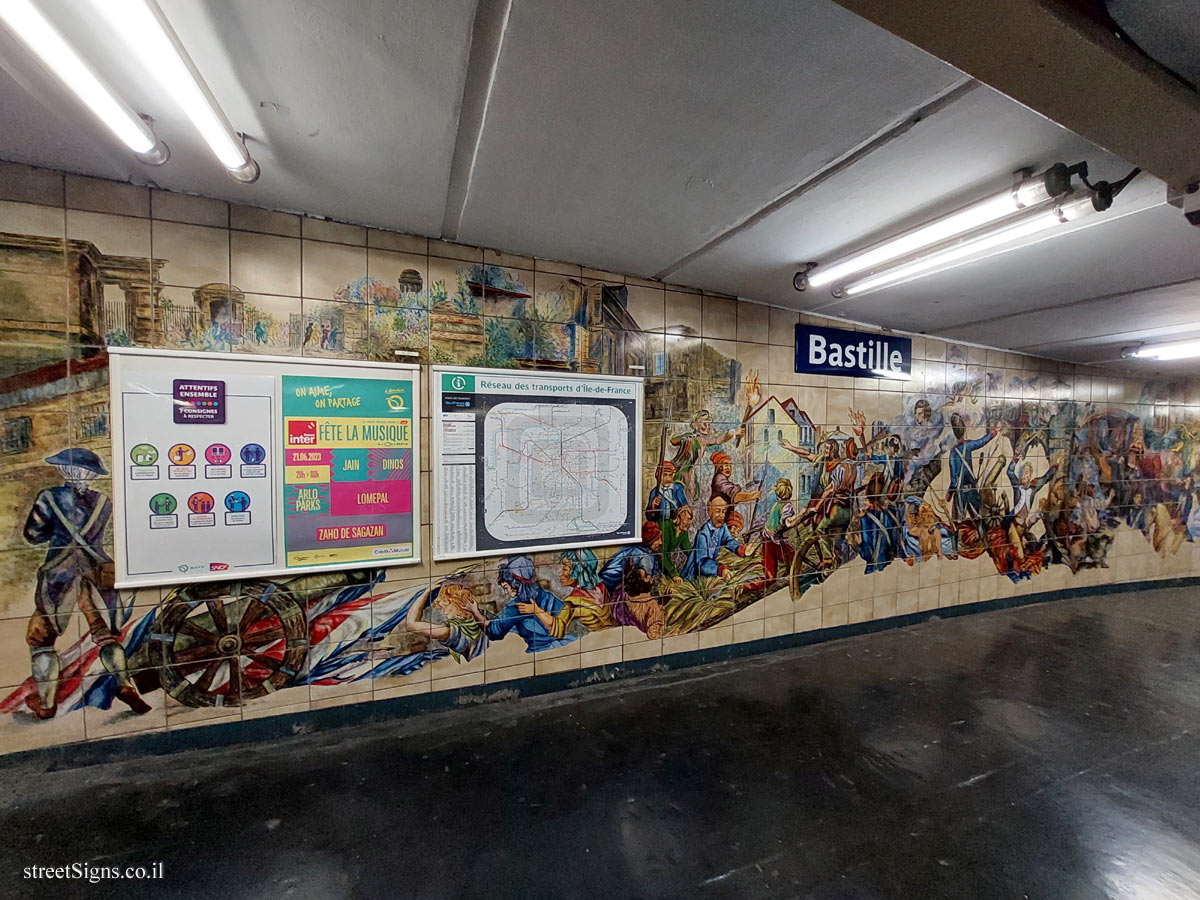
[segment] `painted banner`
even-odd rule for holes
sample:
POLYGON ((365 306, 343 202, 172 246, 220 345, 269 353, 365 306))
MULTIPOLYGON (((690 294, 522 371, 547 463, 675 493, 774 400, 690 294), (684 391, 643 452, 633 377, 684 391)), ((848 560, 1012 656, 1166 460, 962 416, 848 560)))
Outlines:
POLYGON ((288 568, 341 563, 375 562, 414 558, 414 531, 418 524, 414 516, 413 379, 408 371, 386 379, 288 375, 282 377, 284 545, 288 568))

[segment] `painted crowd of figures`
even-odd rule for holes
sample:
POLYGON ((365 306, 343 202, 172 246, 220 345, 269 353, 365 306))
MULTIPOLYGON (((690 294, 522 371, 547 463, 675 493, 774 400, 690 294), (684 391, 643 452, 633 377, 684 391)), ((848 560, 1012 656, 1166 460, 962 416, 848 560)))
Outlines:
POLYGON ((487 580, 482 566, 469 566, 441 580, 398 591, 378 591, 385 572, 352 572, 274 582, 179 587, 138 621, 106 576, 112 562, 104 545, 112 503, 91 484, 107 471, 96 453, 72 447, 46 460, 62 474, 62 483, 39 493, 23 529, 28 542, 46 547, 27 633, 32 677, 0 703, 0 711, 52 718, 61 710, 123 702, 136 715, 151 709, 142 695, 162 687, 183 705, 236 705, 278 688, 411 674, 439 657, 470 661, 512 633, 531 654, 564 646, 591 632, 628 625, 655 639, 711 627, 772 592, 788 589, 793 599, 859 559, 866 577, 892 565, 988 556, 997 572, 1017 583, 1051 566, 1106 568, 1115 532, 1122 525, 1140 531, 1163 557, 1200 535, 1195 477, 1200 456, 1200 428, 1176 425, 1158 434, 1132 412, 1067 401, 983 405, 966 389, 937 405, 919 395, 896 421, 867 423, 866 416, 848 409, 849 433, 818 430, 805 446, 779 434, 769 453, 748 440, 746 421, 719 425, 707 409, 661 436, 653 484, 646 495, 640 542, 604 554, 583 547, 537 561, 526 555, 505 558, 487 580), (82 613, 88 632, 65 651, 57 645, 76 609, 82 613))
POLYGON ((636 627, 652 639, 709 627, 768 593, 787 588, 795 599, 845 564, 861 558, 867 576, 897 563, 915 566, 926 560, 989 557, 997 572, 1016 583, 1033 577, 1050 565, 1108 568, 1108 552, 1120 524, 1140 530, 1163 557, 1200 535, 1195 478, 1200 434, 1177 427, 1148 443, 1142 422, 1132 414, 1061 402, 1043 421, 1034 405, 1018 403, 983 412, 969 396, 958 395, 937 409, 925 398, 916 399, 908 415, 891 424, 875 423, 868 435, 865 415, 848 410, 853 436, 821 435, 812 450, 783 439, 781 445, 811 469, 809 495, 800 498, 790 477, 774 478, 767 493, 761 486, 775 463, 756 463, 751 452, 735 458, 745 427, 716 428, 707 410, 665 441, 645 507, 641 543, 623 548, 602 563, 589 549, 562 553, 559 581, 569 593, 560 597, 540 584, 531 558, 513 557, 500 566, 499 583, 509 601, 496 619, 480 609, 464 585, 448 582, 436 604, 447 624, 415 626, 467 659, 479 654, 488 641, 516 629, 533 653, 616 624, 636 627), (700 477, 705 458, 711 465, 711 479, 700 477), (734 473, 739 469, 749 476, 737 484, 734 473))

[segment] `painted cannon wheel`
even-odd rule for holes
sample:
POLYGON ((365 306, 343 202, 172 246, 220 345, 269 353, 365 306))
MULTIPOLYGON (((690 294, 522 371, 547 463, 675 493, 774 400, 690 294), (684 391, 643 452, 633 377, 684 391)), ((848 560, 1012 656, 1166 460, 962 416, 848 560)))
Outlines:
POLYGON ((290 685, 306 662, 308 630, 303 606, 287 591, 272 583, 253 582, 193 585, 180 589, 165 600, 157 613, 150 643, 150 657, 158 668, 163 689, 182 704, 192 707, 236 706, 290 685))
POLYGON ((822 552, 819 538, 815 531, 806 530, 797 534, 803 534, 793 555, 788 575, 788 583, 791 597, 795 600, 799 599, 806 587, 814 581, 818 583, 824 580, 829 574, 828 560, 822 552))

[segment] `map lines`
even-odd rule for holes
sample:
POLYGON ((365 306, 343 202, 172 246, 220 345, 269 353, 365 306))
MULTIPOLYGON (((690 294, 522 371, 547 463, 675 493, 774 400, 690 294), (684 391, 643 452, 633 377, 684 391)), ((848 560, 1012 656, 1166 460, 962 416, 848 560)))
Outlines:
POLYGON ((624 412, 613 405, 552 402, 530 403, 507 402, 490 409, 484 421, 483 452, 483 524, 492 537, 514 540, 564 539, 616 530, 625 522, 628 513, 629 447, 630 424, 624 412))

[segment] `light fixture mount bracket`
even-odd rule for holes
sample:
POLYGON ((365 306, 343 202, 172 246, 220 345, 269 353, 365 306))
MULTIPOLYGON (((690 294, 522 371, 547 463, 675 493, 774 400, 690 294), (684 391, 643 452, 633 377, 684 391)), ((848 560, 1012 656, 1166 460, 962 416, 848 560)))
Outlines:
POLYGON ((134 153, 134 157, 140 162, 147 165, 158 166, 164 165, 170 158, 170 150, 168 146, 165 142, 158 140, 154 147, 143 153, 134 153))
POLYGON ((1017 208, 1023 208, 1023 204, 1021 200, 1020 191, 1021 185, 1034 175, 1034 169, 1031 167, 1024 167, 1013 172, 1012 177, 1011 197, 1017 208))
POLYGON ((807 290, 809 286, 808 279, 809 273, 817 267, 818 263, 814 262, 807 262, 802 269, 796 272, 793 279, 793 286, 796 291, 803 292, 807 290))
POLYGON ((233 180, 243 184, 250 184, 256 182, 261 174, 261 170, 257 162, 250 156, 245 164, 236 169, 226 169, 226 171, 233 180))

